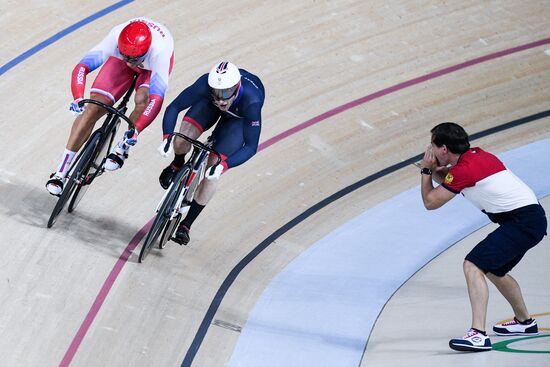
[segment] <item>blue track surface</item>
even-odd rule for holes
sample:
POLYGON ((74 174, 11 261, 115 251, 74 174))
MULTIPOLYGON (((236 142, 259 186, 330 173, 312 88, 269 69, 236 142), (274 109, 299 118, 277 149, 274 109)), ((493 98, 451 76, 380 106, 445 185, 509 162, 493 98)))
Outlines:
MULTIPOLYGON (((358 366, 369 335, 382 308, 398 288, 429 261, 458 241, 489 223, 488 218, 467 201, 459 196, 437 211, 424 210, 418 186, 378 205, 338 228, 313 245, 278 274, 268 286, 253 309, 239 339, 229 366, 358 366)), ((533 188, 539 198, 550 194, 550 138, 498 155, 507 166, 533 188)))

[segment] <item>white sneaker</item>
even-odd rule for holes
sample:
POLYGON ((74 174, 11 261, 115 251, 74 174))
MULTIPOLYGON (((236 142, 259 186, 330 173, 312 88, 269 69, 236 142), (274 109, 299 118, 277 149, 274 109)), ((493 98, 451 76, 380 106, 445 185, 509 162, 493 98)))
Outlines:
POLYGON ((451 349, 459 351, 471 351, 475 352, 482 351, 487 351, 492 349, 491 341, 487 336, 476 330, 470 329, 464 337, 457 339, 452 339, 448 342, 451 349))
POLYGON ((122 167, 124 163, 124 161, 128 156, 129 147, 123 144, 118 143, 113 150, 107 157, 106 161, 104 165, 105 169, 109 171, 113 171, 118 169, 122 167), (126 148, 123 147, 126 146, 126 148))
POLYGON ((493 331, 498 335, 504 336, 515 335, 538 335, 539 333, 537 324, 535 319, 530 319, 523 323, 522 323, 514 317, 512 321, 500 323, 493 326, 493 331))
POLYGON ((47 190, 51 195, 60 196, 63 190, 64 184, 66 180, 66 178, 64 178, 53 173, 50 177, 50 180, 47 181, 46 186, 47 190))

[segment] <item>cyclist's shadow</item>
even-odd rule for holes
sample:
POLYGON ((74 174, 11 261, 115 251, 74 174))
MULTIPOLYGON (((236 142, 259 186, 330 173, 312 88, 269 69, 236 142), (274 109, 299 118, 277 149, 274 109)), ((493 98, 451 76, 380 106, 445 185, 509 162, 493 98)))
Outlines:
POLYGON ((54 231, 61 236, 68 237, 74 237, 78 242, 113 255, 118 258, 122 250, 137 232, 139 228, 123 222, 112 216, 108 216, 104 213, 94 214, 86 210, 85 206, 79 207, 74 213, 68 213, 66 207, 62 212, 51 230, 47 228, 48 219, 55 204, 55 198, 47 193, 42 187, 32 186, 23 182, 0 182, 0 216, 5 216, 22 224, 22 232, 25 226, 37 227, 42 228, 46 231, 54 231))

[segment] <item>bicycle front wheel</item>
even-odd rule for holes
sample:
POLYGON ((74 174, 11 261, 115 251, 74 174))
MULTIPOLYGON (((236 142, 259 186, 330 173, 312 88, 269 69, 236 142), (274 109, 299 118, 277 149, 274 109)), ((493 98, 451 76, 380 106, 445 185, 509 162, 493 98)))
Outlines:
POLYGON ((179 172, 173 185, 169 189, 169 191, 165 197, 157 213, 154 221, 142 245, 139 256, 139 263, 143 262, 153 246, 169 222, 179 195, 183 189, 184 185, 187 180, 190 173, 190 168, 186 166, 179 172))
POLYGON ((48 228, 51 228, 56 221, 58 216, 69 199, 71 195, 76 187, 76 184, 72 176, 66 181, 64 189, 57 202, 49 218, 47 225, 48 228))
POLYGON ((83 176, 88 171, 93 157, 95 153, 95 150, 100 138, 100 134, 94 134, 90 140, 86 145, 82 154, 76 164, 75 168, 69 176, 69 177, 66 181, 65 186, 52 212, 48 221, 47 227, 51 228, 56 221, 58 216, 79 184, 83 176))

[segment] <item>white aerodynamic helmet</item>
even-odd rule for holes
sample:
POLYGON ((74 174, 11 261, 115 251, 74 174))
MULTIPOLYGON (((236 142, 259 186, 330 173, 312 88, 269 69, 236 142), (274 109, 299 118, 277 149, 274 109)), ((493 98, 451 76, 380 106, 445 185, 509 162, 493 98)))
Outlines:
POLYGON ((211 70, 208 76, 208 83, 212 91, 214 97, 219 100, 226 100, 231 98, 238 90, 241 80, 241 76, 238 68, 233 64, 227 61, 223 61, 216 64, 211 70))

